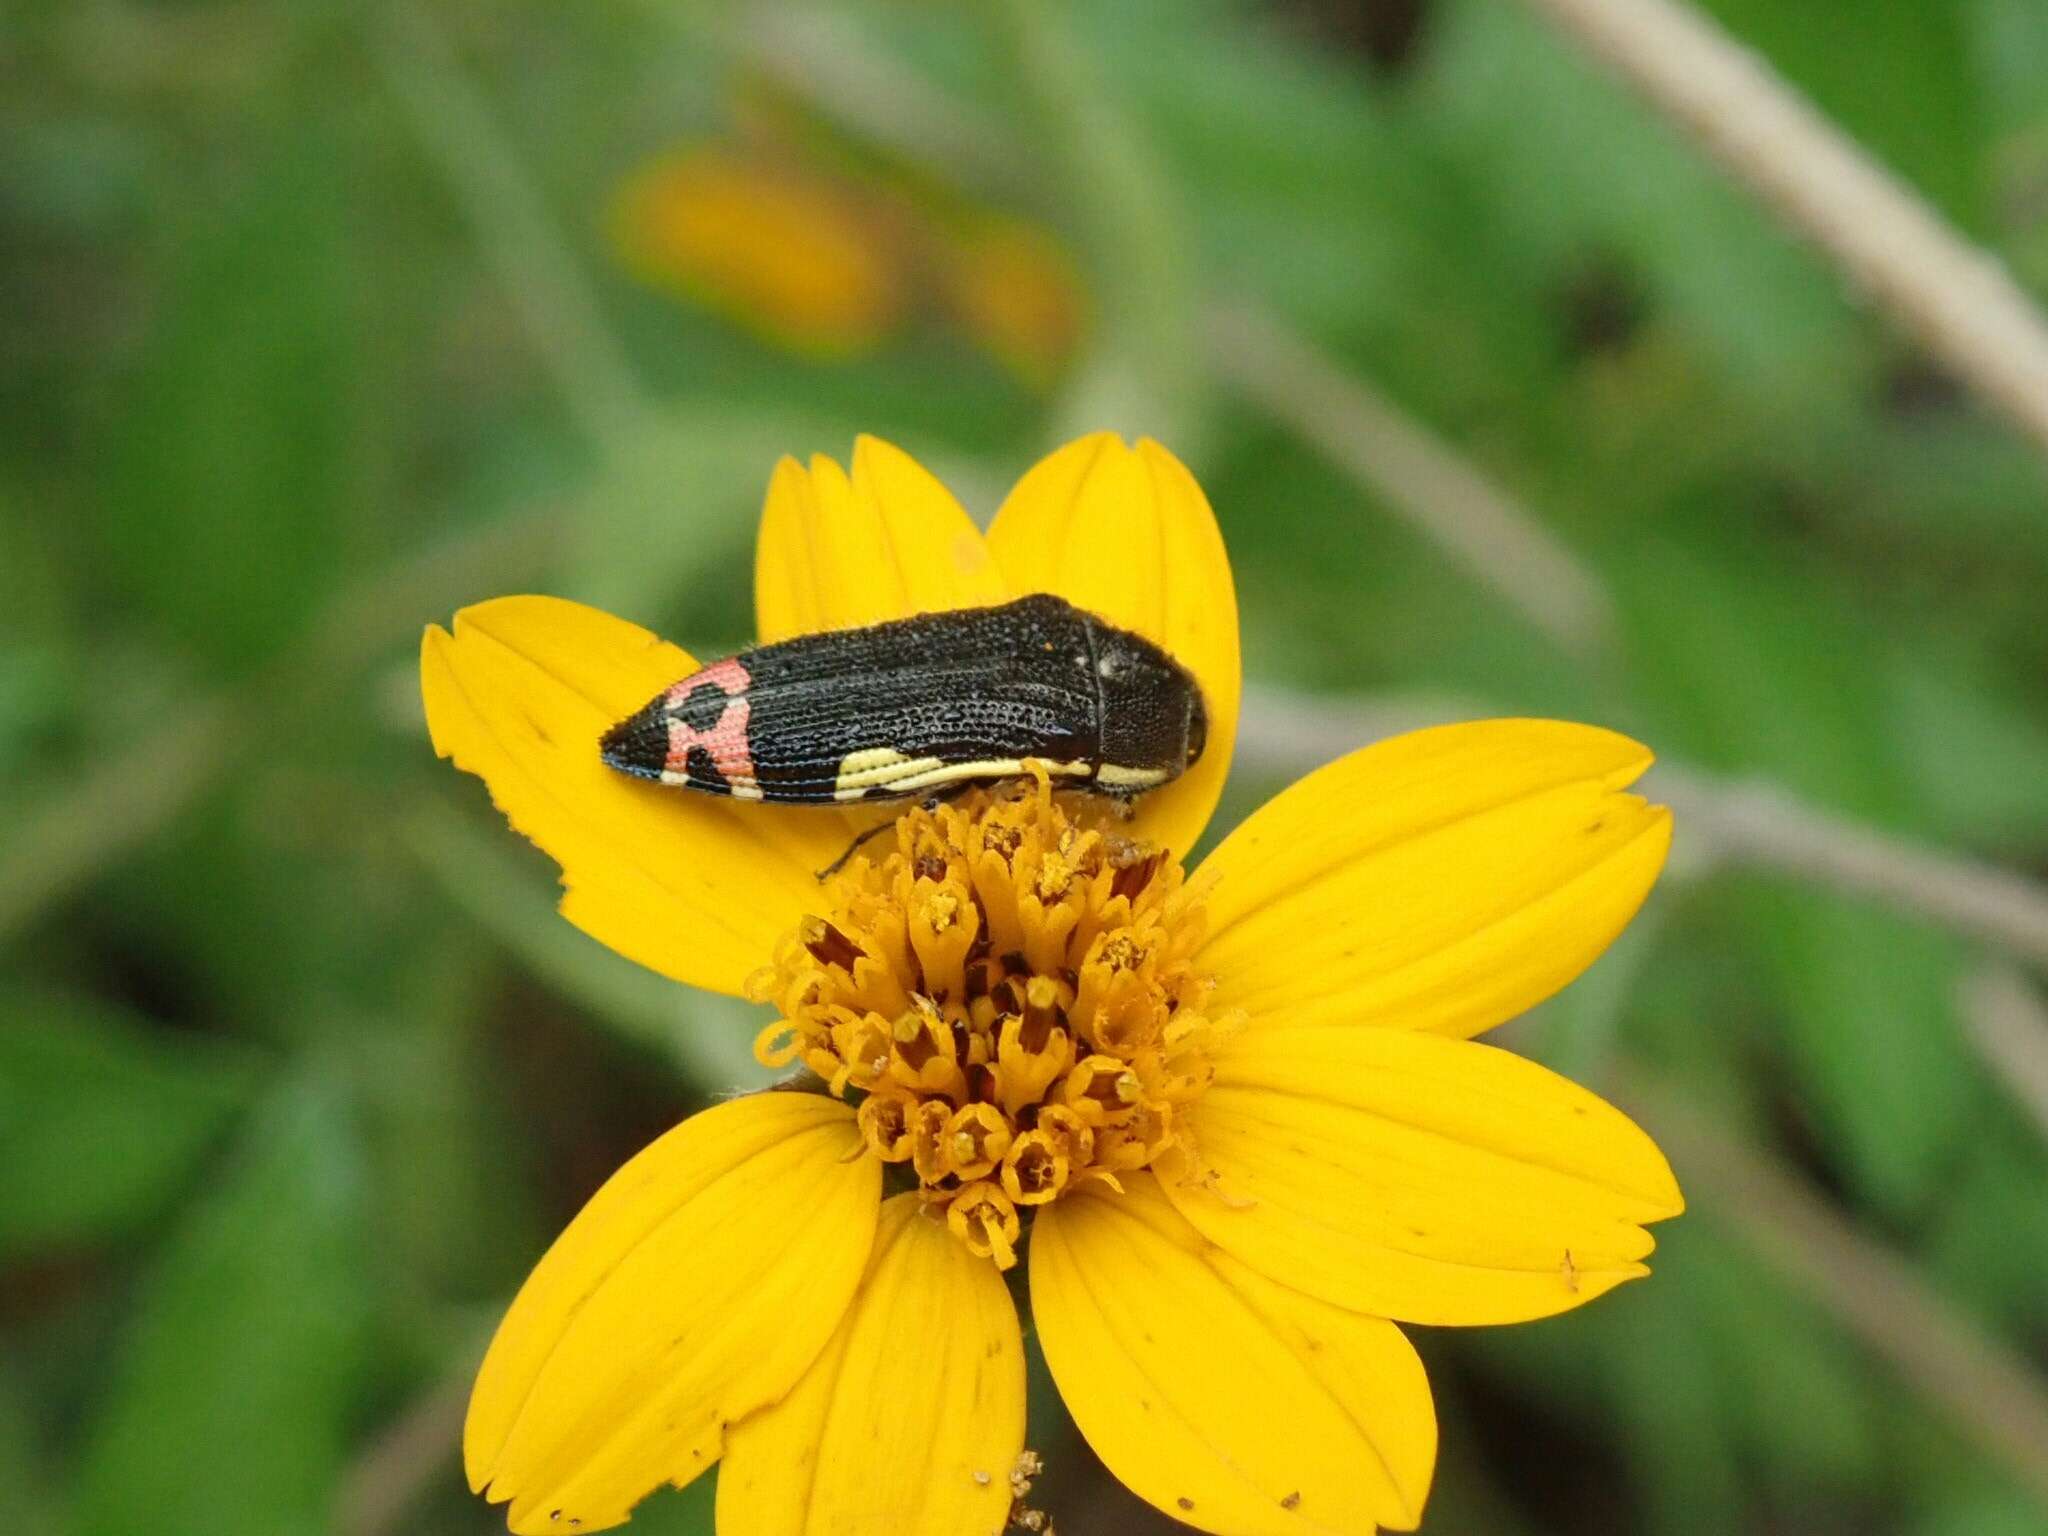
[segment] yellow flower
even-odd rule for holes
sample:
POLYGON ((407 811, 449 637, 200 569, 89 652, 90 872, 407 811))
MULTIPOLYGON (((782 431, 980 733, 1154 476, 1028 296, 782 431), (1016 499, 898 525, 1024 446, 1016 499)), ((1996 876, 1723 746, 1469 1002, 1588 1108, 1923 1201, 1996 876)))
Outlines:
POLYGON ((863 174, 829 167, 788 148, 700 144, 682 146, 634 170, 614 195, 609 230, 618 256, 633 275, 655 289, 710 308, 763 340, 817 361, 863 357, 904 334, 918 317, 955 327, 1033 391, 1049 390, 1078 350, 1085 324, 1086 298, 1081 276, 1059 243, 1038 226, 966 200, 940 196, 930 186, 899 186, 876 170, 863 174))
POLYGON ((640 628, 567 602, 530 596, 483 603, 425 637, 422 678, 436 750, 485 779, 503 812, 563 866, 565 916, 618 951, 679 980, 777 1003, 763 1058, 804 1062, 824 1081, 720 1104, 657 1140, 610 1179, 543 1258, 506 1315, 479 1376, 464 1437, 468 1476, 526 1533, 616 1525, 654 1487, 687 1482, 722 1457, 717 1523, 726 1536, 996 1534, 1029 1483, 1022 1337, 1000 1269, 1025 1258, 1033 1320, 1056 1384, 1088 1442, 1131 1490, 1186 1525, 1218 1533, 1343 1533, 1417 1525, 1434 1463, 1436 1424, 1423 1368, 1395 1323, 1500 1324, 1565 1311, 1645 1272, 1652 1223, 1683 1204, 1663 1156, 1619 1111, 1540 1067, 1470 1038, 1550 996, 1590 964, 1635 912, 1663 863, 1669 814, 1625 792, 1650 755, 1626 738, 1584 726, 1515 719, 1432 730, 1371 745, 1299 782, 1240 825, 1191 876, 1179 864, 1211 813, 1233 748, 1240 689, 1234 586, 1211 510, 1189 473, 1158 445, 1097 436, 1060 450, 1023 478, 984 538, 940 485, 895 448, 863 438, 848 474, 827 460, 779 468, 768 492, 755 583, 762 640, 1051 591, 1164 645, 1200 680, 1211 726, 1205 756, 1122 823, 1036 779, 899 816, 893 845, 819 884, 854 824, 839 810, 736 804, 627 780, 600 765, 598 735, 696 664, 640 628))
POLYGON ((617 194, 612 219, 614 241, 625 263, 644 281, 712 308, 770 341, 813 357, 834 358, 865 354, 897 328, 909 305, 900 252, 894 248, 886 220, 833 182, 794 166, 703 147, 667 156, 638 171, 617 194))
POLYGON ((992 214, 967 221, 957 233, 935 235, 935 262, 959 325, 1030 387, 1043 391, 1051 388, 1078 348, 1085 325, 1085 288, 1074 266, 1058 243, 1033 224, 992 214))

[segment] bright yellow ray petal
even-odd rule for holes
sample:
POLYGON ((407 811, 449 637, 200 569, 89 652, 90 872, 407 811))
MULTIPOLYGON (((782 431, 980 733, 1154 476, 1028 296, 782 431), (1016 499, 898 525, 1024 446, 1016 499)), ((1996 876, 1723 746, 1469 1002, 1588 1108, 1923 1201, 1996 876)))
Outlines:
POLYGON ((627 778, 601 763, 598 736, 697 666, 688 654, 629 623, 575 603, 547 597, 509 597, 466 608, 455 619, 453 634, 430 626, 422 643, 422 690, 435 751, 483 779, 507 819, 562 866, 564 916, 602 943, 666 976, 732 994, 820 896, 814 873, 845 847, 843 820, 808 808, 744 805, 627 778))
POLYGON ((1198 763, 1178 780, 1139 799, 1131 835, 1157 840, 1184 859, 1214 809, 1230 764, 1240 704, 1241 674, 1236 603, 1229 561, 1210 505, 1190 472, 1158 443, 1143 439, 1134 449, 1105 432, 1069 444, 1033 467, 1010 493, 989 530, 989 544, 1013 594, 1045 590, 1158 643, 1191 671, 1201 687, 1208 718, 1207 748, 1198 763))
POLYGON ((1639 907, 1662 865, 1669 842, 1669 812, 1622 792, 1652 761, 1649 751, 1619 735, 1591 727, 1541 720, 1498 720, 1415 732, 1367 747, 1301 780, 1242 823, 1203 866, 1221 877, 1208 904, 1210 932, 1199 963, 1219 980, 1213 1008, 1243 1008, 1255 1023, 1348 1022, 1471 1036, 1532 1007, 1574 979, 1608 946, 1639 907))
POLYGON ((785 1400, 733 1426, 718 1486, 717 1523, 721 1531, 756 1536, 904 1536, 908 1533, 997 1533, 1005 1526, 1010 1500, 1008 1473, 1025 1441, 1025 1371, 1020 1326, 1006 1287, 992 1263, 975 1257, 907 1193, 884 1205, 866 1278, 832 1342, 785 1400))
POLYGON ((1137 1494, 1181 1522, 1231 1536, 1355 1536, 1379 1526, 1413 1530, 1420 1518, 1437 1447, 1434 1412, 1422 1365, 1399 1330, 1385 1320, 1339 1309, 1263 1278, 1208 1244, 1173 1211, 1149 1173, 1129 1177, 1127 1196, 1083 1194, 1044 1208, 1032 1235, 1030 1279, 1034 1320, 1052 1374, 1083 1435, 1113 1473, 1137 1494))
POLYGON ((833 1100, 795 1093, 770 1093, 730 1102, 696 1115, 637 1155, 601 1188, 534 1269, 497 1332, 473 1392, 463 1442, 471 1487, 510 1504, 509 1523, 516 1533, 598 1530, 625 1521, 632 1506, 661 1483, 685 1484, 719 1458, 725 1424, 780 1399, 814 1360, 843 1317, 869 1255, 878 1211, 880 1164, 862 1156, 852 1111, 833 1100))
POLYGON ((829 458, 815 456, 808 470, 787 458, 774 471, 764 508, 756 555, 756 626, 762 643, 825 630, 868 625, 920 613, 1000 603, 1007 597, 1002 577, 981 535, 949 490, 900 449, 871 436, 857 438, 850 476, 829 458))
POLYGON ((1186 1116, 1194 1152, 1170 1154, 1159 1169, 1173 1203, 1208 1239, 1261 1272, 1341 1306, 1421 1324, 1476 1324, 1518 1321, 1568 1310, 1642 1273, 1654 1242, 1640 1224, 1676 1215, 1683 1203, 1667 1162, 1648 1136, 1605 1101, 1531 1062, 1480 1043, 1401 1031, 1322 1025, 1268 1028, 1241 1035, 1216 1055, 1216 1081, 1186 1116))

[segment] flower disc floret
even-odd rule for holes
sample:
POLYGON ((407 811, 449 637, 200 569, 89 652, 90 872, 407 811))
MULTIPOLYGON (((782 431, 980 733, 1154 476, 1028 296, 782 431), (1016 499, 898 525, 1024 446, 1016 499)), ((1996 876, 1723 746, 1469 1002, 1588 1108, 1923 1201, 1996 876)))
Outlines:
POLYGON ((1006 1267, 1014 1261, 1021 1209, 1045 1205, 1092 1181, 1110 1185, 1186 1142, 1181 1111, 1207 1087, 1220 1024, 1206 1009, 1213 984, 1194 964, 1205 931, 1199 892, 1160 848, 1125 836, 1101 801, 1054 794, 1042 771, 1028 780, 906 812, 894 826, 894 850, 879 859, 856 857, 826 891, 828 916, 806 916, 749 989, 782 1013, 757 1041, 756 1054, 768 1066, 804 1065, 839 1096, 859 1100, 858 1125, 869 1149, 904 1170, 967 1246, 1006 1267))

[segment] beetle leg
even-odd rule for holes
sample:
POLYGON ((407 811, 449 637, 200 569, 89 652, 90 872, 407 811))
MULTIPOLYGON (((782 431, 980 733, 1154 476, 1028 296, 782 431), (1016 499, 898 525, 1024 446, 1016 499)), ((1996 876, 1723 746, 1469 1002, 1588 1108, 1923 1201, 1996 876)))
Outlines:
POLYGON ((1117 788, 1097 787, 1094 794, 1097 801, 1106 805, 1114 818, 1120 822, 1128 822, 1135 815, 1136 795, 1117 788))
POLYGON ((817 880, 823 882, 837 873, 863 845, 882 833, 894 827, 896 821, 892 817, 855 835, 843 851, 828 865, 814 873, 817 880))
MULTIPOLYGON (((896 825, 893 817, 856 835, 838 857, 823 869, 815 872, 815 878, 822 882, 837 873, 864 844, 896 825)), ((922 809, 929 812, 974 786, 972 781, 963 781, 926 794, 920 803, 922 809)))

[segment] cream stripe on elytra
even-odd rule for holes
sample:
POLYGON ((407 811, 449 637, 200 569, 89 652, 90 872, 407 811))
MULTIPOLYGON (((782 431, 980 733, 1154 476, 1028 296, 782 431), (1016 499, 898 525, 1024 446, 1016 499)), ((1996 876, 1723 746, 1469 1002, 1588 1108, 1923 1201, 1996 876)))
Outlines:
MULTIPOLYGON (((834 796, 840 800, 855 800, 877 789, 896 795, 965 781, 990 780, 1021 776, 1026 772, 1022 759, 987 759, 949 764, 934 756, 913 758, 889 748, 867 748, 847 755, 842 761, 835 781, 834 796)), ((1044 763, 1045 772, 1056 777, 1084 778, 1090 775, 1091 765, 1084 760, 1044 763)), ((1109 780, 1113 783, 1136 782, 1127 778, 1109 780)), ((1128 775, 1132 770, 1117 770, 1128 775)))
MULTIPOLYGON (((1023 762, 1017 759, 992 759, 944 766, 891 781, 890 788, 901 793, 967 780, 991 780, 1021 776, 1026 772, 1023 762)), ((1055 777, 1084 777, 1090 769, 1085 760, 1064 763, 1046 762, 1042 764, 1048 774, 1055 777)))
POLYGON ((1172 770, 1161 768, 1134 768, 1105 763, 1096 768, 1095 781, 1100 785, 1111 788, 1138 789, 1159 785, 1168 779, 1172 770))
POLYGON ((898 779, 942 767, 942 760, 935 757, 911 758, 890 747, 863 749, 846 755, 842 760, 835 780, 834 797, 839 800, 859 799, 871 789, 892 787, 898 779))

